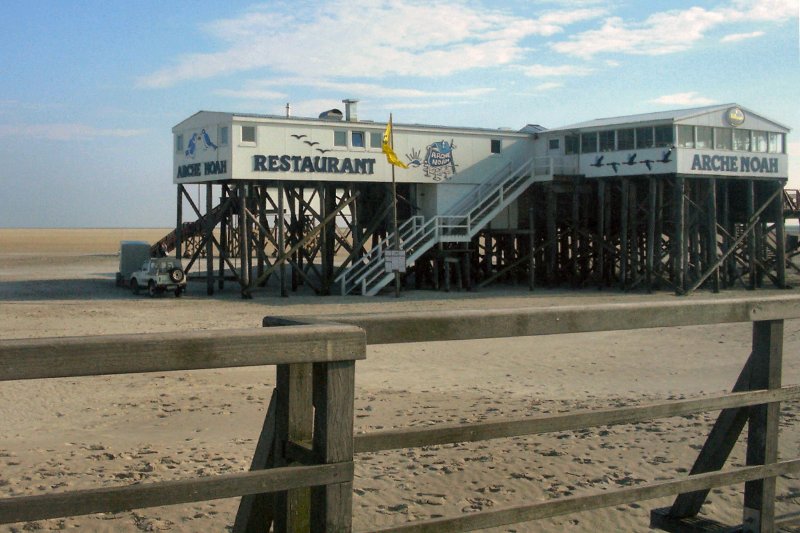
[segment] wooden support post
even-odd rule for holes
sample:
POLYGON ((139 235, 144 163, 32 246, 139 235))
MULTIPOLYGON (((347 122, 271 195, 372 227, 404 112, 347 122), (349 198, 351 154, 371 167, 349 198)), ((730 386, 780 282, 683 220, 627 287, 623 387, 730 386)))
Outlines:
MULTIPOLYGON (((720 181, 720 190, 722 194, 721 219, 721 225, 725 231, 722 240, 722 253, 726 254, 731 247, 734 237, 734 230, 733 225, 730 220, 730 184, 729 180, 720 181)), ((731 255, 723 262, 722 269, 722 278, 725 288, 732 287, 736 278, 735 269, 735 257, 731 255)))
MULTIPOLYGON (((276 377, 277 405, 275 428, 276 434, 276 456, 275 467, 289 466, 293 463, 288 456, 289 442, 308 446, 312 441, 313 417, 312 392, 312 364, 308 363, 287 365, 278 365, 276 377)), ((276 493, 274 501, 275 515, 275 533, 308 531, 310 526, 310 489, 306 488, 276 493)))
POLYGON ((654 249, 655 254, 654 274, 658 274, 655 280, 655 288, 659 290, 664 274, 662 242, 664 233, 664 180, 659 178, 656 182, 655 231, 654 249))
POLYGON ((183 224, 182 217, 182 209, 184 189, 183 184, 178 184, 177 188, 176 223, 176 228, 175 233, 176 237, 175 246, 175 256, 178 260, 182 258, 182 228, 183 224))
POLYGON ((546 218, 548 246, 547 273, 547 280, 550 285, 554 284, 556 280, 556 272, 558 245, 557 238, 556 222, 557 204, 557 197, 552 183, 547 185, 546 202, 546 218))
POLYGON ((535 255, 536 242, 535 223, 535 215, 534 208, 531 203, 528 212, 529 227, 528 244, 529 255, 528 266, 529 290, 533 292, 535 283, 535 268, 536 264, 535 255))
POLYGON ((653 287, 654 259, 656 251, 656 236, 655 232, 657 203, 657 189, 656 178, 650 177, 648 180, 648 206, 646 250, 645 266, 647 291, 652 293, 653 287))
MULTIPOLYGON (((757 252, 756 237, 756 230, 754 225, 748 237, 747 253, 748 255, 747 259, 749 271, 748 282, 748 288, 752 290, 756 288, 757 284, 757 265, 756 256, 757 252)), ((755 209, 755 182, 751 179, 747 180, 746 199, 746 204, 747 220, 751 223, 755 209)))
MULTIPOLYGON (((775 198, 774 203, 775 232, 776 248, 776 274, 779 288, 786 288, 786 245, 785 222, 783 211, 783 194, 781 193, 775 198)), ((776 180, 776 187, 783 191, 783 182, 776 180)))
POLYGON ((250 285, 249 256, 249 241, 248 228, 249 222, 246 215, 247 209, 247 198, 246 185, 242 184, 237 187, 238 201, 238 209, 239 241, 238 243, 240 255, 240 276, 241 292, 242 298, 249 298, 246 294, 245 289, 250 285))
MULTIPOLYGON (((258 246, 257 257, 257 264, 256 273, 259 278, 264 271, 267 251, 266 252, 267 238, 265 230, 269 229, 266 213, 267 209, 267 202, 266 197, 268 193, 266 187, 254 187, 254 198, 256 204, 254 208, 257 212, 257 217, 259 226, 257 248, 258 246)), ((261 283, 261 286, 265 285, 266 281, 261 283)))
POLYGON ((714 293, 720 293, 720 269, 718 265, 717 226, 717 190, 715 178, 710 178, 707 183, 709 189, 708 193, 707 214, 707 244, 706 242, 707 254, 706 265, 709 266, 713 265, 712 284, 712 289, 714 293))
MULTIPOLYGON (((217 285, 219 290, 223 290, 224 286, 225 274, 226 267, 225 262, 229 255, 228 239, 229 223, 229 213, 220 213, 220 236, 218 281, 217 285)), ((220 205, 226 204, 228 190, 226 185, 221 185, 220 205)))
MULTIPOLYGON (((278 249, 276 252, 276 260, 285 253, 285 231, 286 227, 284 209, 284 198, 285 188, 281 183, 278 188, 278 212, 276 216, 276 224, 278 228, 278 249)), ((279 269, 280 293, 282 297, 288 297, 286 282, 286 265, 282 264, 279 269)))
POLYGON ((630 199, 629 201, 630 189, 630 178, 622 178, 621 183, 620 227, 619 231, 620 235, 620 245, 619 249, 620 263, 620 289, 625 290, 628 279, 628 230, 630 199))
POLYGON ((214 295, 214 272, 213 249, 213 233, 214 227, 212 211, 213 209, 213 185, 209 182, 206 186, 206 206, 205 223, 206 249, 206 273, 207 295, 214 295))
POLYGON ((676 293, 683 294, 686 288, 687 253, 685 243, 686 226, 685 199, 685 178, 681 177, 676 177, 674 195, 674 219, 675 219, 673 251, 673 283, 676 289, 676 293))
POLYGON ((577 185, 573 179, 571 222, 570 241, 570 265, 571 263, 570 273, 571 277, 570 284, 574 287, 578 287, 578 266, 579 256, 578 239, 580 210, 579 199, 579 193, 577 185))
POLYGON ((603 179, 598 179, 597 222, 597 237, 595 243, 597 258, 597 263, 596 267, 599 287, 603 286, 605 279, 605 253, 604 244, 606 240, 605 224, 606 200, 606 181, 603 179))
MULTIPOLYGON (((313 452, 318 464, 353 462, 354 379, 355 361, 342 361, 340 362, 314 363, 313 372, 313 400, 315 409, 314 418, 313 452)), ((350 532, 352 527, 352 482, 343 483, 311 488, 312 513, 311 532, 350 532)))
POLYGON ((638 214, 638 187, 636 181, 632 180, 629 183, 629 231, 630 235, 629 240, 629 245, 630 267, 629 271, 630 285, 632 287, 637 285, 639 281, 639 258, 640 254, 639 245, 638 214))
MULTIPOLYGON (((750 389, 777 389, 781 387, 782 346, 784 320, 754 321, 753 328, 753 361, 750 385, 750 389)), ((780 402, 749 407, 749 417, 746 462, 747 466, 771 464, 777 462, 780 402)), ((743 523, 743 531, 747 533, 766 533, 774 531, 774 514, 776 479, 772 477, 748 482, 745 485, 743 523)))

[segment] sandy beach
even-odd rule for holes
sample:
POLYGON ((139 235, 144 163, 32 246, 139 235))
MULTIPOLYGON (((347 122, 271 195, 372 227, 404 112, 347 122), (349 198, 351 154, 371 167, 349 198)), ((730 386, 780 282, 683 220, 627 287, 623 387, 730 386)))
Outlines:
MULTIPOLYGON (((479 341, 372 346, 356 368, 356 431, 499 419, 577 409, 622 406, 729 391, 750 352, 751 325, 736 324, 479 341)), ((0 495, 11 496, 247 470, 274 383, 274 368, 235 369, 0 383, 0 495)), ((282 299, 276 286, 243 301, 233 284, 209 298, 203 283, 191 282, 184 298, 136 296, 114 285, 119 240, 156 241, 166 229, 26 230, 0 229, 0 339, 259 327, 265 315, 309 317, 345 313, 575 305, 676 299, 670 292, 625 294, 617 290, 564 290, 501 286, 474 292, 411 291, 401 297, 319 296, 303 292, 282 299)), ((354 531, 438 516, 448 516, 606 490, 680 476, 689 471, 717 412, 640 423, 537 436, 356 455, 354 492, 354 531)), ((63 529, 94 532, 143 531, 226 531, 232 523, 239 500, 224 500, 0 526, 0 532, 63 529)), ((649 510, 672 503, 668 498, 495 529, 506 532, 546 532, 649 531, 649 510)), ((713 490, 701 515, 730 524, 741 523, 742 485, 713 490)), ((800 457, 800 401, 782 404, 781 457, 800 457)), ((785 324, 783 383, 800 384, 800 320, 785 324)), ((800 512, 800 478, 786 475, 778 480, 777 514, 800 512)), ((688 299, 754 296, 752 292, 733 290, 717 295, 701 291, 688 299)), ((728 465, 744 465, 745 438, 741 438, 728 465)), ((776 289, 763 289, 764 296, 783 292, 776 289)))

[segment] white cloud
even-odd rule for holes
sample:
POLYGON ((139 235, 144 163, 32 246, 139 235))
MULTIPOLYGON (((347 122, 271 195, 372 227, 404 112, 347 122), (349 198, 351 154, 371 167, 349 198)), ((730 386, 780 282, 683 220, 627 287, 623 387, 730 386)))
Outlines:
POLYGON ((224 43, 218 52, 184 55, 172 66, 163 68, 139 79, 138 84, 143 87, 167 87, 186 80, 201 79, 256 69, 268 69, 275 72, 303 75, 313 72, 317 78, 368 77, 375 78, 391 75, 437 77, 474 69, 510 64, 521 59, 526 51, 523 40, 532 36, 550 36, 562 31, 566 25, 598 17, 606 11, 598 8, 574 8, 548 12, 536 17, 514 16, 496 8, 442 0, 410 0, 388 3, 365 0, 336 0, 311 10, 278 11, 277 5, 252 10, 238 17, 208 23, 204 29, 224 43))
POLYGON ((478 98, 493 92, 495 88, 485 87, 473 87, 466 89, 443 91, 425 91, 418 89, 390 87, 384 85, 364 82, 348 82, 294 77, 263 80, 251 82, 247 87, 294 86, 305 86, 348 95, 355 98, 460 98, 466 97, 471 98, 478 98))
POLYGON ((544 92, 560 88, 564 86, 564 84, 560 82, 548 82, 537 85, 534 89, 537 92, 544 92))
POLYGON ((56 123, 52 124, 0 124, 0 137, 12 137, 31 138, 43 140, 68 141, 80 141, 93 138, 107 137, 126 138, 144 135, 148 131, 143 129, 105 129, 79 123, 56 123))
POLYGON ((711 105, 717 103, 712 99, 701 96, 696 92, 686 92, 682 93, 677 93, 669 95, 664 95, 649 102, 661 105, 682 106, 698 106, 711 105))
POLYGON ((684 10, 670 10, 652 14, 643 21, 627 21, 620 17, 606 18, 601 28, 580 33, 567 40, 550 44, 558 52, 588 59, 600 53, 620 53, 644 55, 662 55, 688 50, 711 30, 727 24, 765 22, 782 22, 797 17, 797 3, 790 0, 735 0, 727 6, 710 9, 695 6, 684 10))
POLYGON ((720 42, 724 43, 729 42, 736 42, 749 39, 761 37, 766 33, 762 31, 754 31, 756 32, 731 34, 727 35, 720 39, 720 42))
POLYGON ((584 67, 571 65, 549 66, 549 65, 534 64, 521 67, 524 74, 530 77, 551 77, 574 76, 585 76, 591 74, 595 70, 588 67, 584 67))

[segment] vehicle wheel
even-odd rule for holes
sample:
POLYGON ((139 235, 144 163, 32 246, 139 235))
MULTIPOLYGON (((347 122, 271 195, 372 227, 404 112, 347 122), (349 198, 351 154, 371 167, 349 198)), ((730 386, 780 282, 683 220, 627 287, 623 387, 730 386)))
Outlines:
POLYGON ((181 269, 177 268, 175 268, 169 272, 170 279, 174 282, 176 283, 180 283, 184 278, 184 273, 181 269))
POLYGON ((179 287, 175 289, 174 293, 176 298, 181 296, 183 292, 183 289, 179 287))
POLYGON ((137 280, 133 278, 130 283, 131 289, 133 293, 133 294, 138 295, 139 293, 139 286, 137 280))
POLYGON ((157 293, 156 285, 154 281, 151 280, 148 284, 148 293, 150 297, 155 297, 157 293))

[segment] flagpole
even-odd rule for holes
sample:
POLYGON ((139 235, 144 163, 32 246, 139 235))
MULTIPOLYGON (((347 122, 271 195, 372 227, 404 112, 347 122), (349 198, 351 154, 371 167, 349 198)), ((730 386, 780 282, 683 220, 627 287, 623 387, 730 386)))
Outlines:
MULTIPOLYGON (((398 252, 400 248, 398 226, 397 203, 397 198, 395 174, 395 165, 391 164, 392 178, 392 193, 393 215, 394 248, 398 252)), ((400 272, 395 268, 394 272, 395 276, 395 296, 399 298, 400 294, 400 272)), ((394 129, 391 127, 390 140, 390 146, 393 152, 393 143, 394 129)), ((390 113, 390 117, 389 124, 392 125, 392 113, 390 113)))

